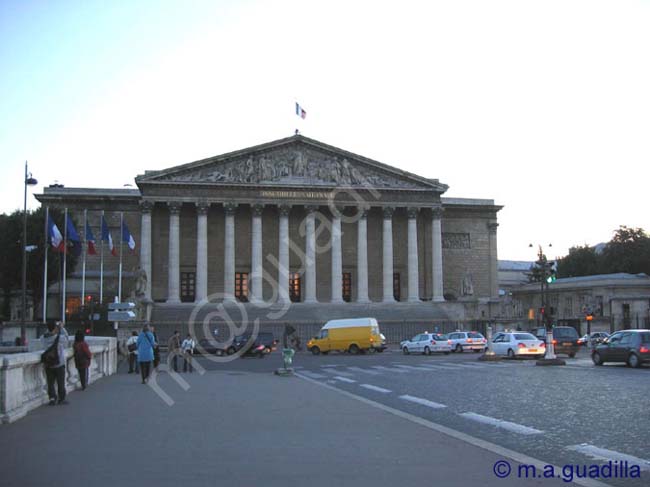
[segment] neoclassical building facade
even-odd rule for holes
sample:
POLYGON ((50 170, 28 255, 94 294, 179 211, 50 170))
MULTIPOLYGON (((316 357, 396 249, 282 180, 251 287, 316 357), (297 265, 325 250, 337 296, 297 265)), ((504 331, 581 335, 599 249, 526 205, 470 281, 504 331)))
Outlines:
MULTIPOLYGON (((441 197, 449 187, 435 179, 428 179, 328 145, 298 134, 287 138, 163 170, 148 171, 134 179, 138 189, 98 189, 50 187, 37 197, 44 206, 69 209, 80 223, 84 209, 95 235, 99 235, 99 221, 102 211, 117 242, 119 235, 119 220, 123 217, 136 241, 135 253, 124 252, 124 269, 129 276, 140 267, 147 276, 146 296, 160 310, 203 302, 302 303, 342 309, 354 303, 370 306, 403 303, 432 308, 451 302, 485 302, 497 299, 497 212, 502 208, 491 200, 441 197)), ((105 257, 105 300, 112 300, 109 290, 114 288, 116 261, 105 257)), ((88 275, 98 275, 99 256, 89 256, 86 266, 88 275)), ((123 286, 128 296, 130 281, 123 286)))

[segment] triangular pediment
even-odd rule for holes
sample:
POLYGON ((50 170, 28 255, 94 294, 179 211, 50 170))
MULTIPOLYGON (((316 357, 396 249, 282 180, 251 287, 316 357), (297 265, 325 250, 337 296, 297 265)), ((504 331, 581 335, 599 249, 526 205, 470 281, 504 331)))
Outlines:
POLYGON ((448 188, 437 180, 427 179, 299 135, 285 139, 160 171, 149 172, 135 179, 138 184, 196 184, 307 187, 367 187, 408 190, 427 190, 442 193, 448 188))

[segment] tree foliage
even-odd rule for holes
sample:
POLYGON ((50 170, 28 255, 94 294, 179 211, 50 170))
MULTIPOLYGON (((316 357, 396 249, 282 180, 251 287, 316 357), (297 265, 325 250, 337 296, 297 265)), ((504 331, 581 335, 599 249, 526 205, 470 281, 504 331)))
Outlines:
MULTIPOLYGON (((22 289, 22 247, 23 211, 17 211, 9 215, 5 214, 0 215, 0 271, 0 288, 4 294, 4 309, 0 310, 0 317, 9 318, 9 305, 11 293, 22 289)), ((35 211, 27 211, 27 235, 26 244, 37 246, 36 250, 27 253, 27 285, 28 295, 32 296, 35 310, 39 306, 42 300, 43 276, 46 240, 45 229, 45 211, 42 207, 35 211)), ((48 250, 48 286, 60 279, 62 266, 62 254, 51 252, 51 246, 48 250)), ((63 212, 50 208, 50 215, 63 234, 63 212)), ((70 251, 67 255, 66 274, 69 275, 74 271, 77 259, 70 251)))
POLYGON ((643 229, 621 226, 614 233, 613 238, 606 244, 601 254, 597 253, 595 248, 586 245, 571 248, 568 255, 558 261, 558 277, 573 277, 591 275, 617 273, 629 273, 633 274, 642 273, 650 274, 650 238, 643 229))

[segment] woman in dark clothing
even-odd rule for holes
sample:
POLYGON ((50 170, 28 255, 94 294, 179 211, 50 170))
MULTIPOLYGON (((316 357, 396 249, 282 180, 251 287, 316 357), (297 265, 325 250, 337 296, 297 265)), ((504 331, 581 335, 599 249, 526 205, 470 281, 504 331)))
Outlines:
POLYGON ((82 391, 86 389, 89 377, 88 378, 89 366, 91 361, 92 355, 89 349, 88 345, 85 341, 84 333, 80 330, 75 333, 75 341, 73 346, 75 366, 77 369, 82 388, 82 391))

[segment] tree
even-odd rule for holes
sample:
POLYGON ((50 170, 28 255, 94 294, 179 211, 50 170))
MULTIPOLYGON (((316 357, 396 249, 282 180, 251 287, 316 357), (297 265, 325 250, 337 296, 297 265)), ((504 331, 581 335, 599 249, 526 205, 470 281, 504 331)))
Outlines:
MULTIPOLYGON (((11 293, 22 289, 22 245, 23 211, 17 211, 9 215, 4 214, 0 215, 0 274, 0 288, 4 293, 4 308, 0 313, 6 320, 9 316, 9 305, 11 293)), ((36 250, 27 253, 27 292, 32 295, 35 310, 41 303, 42 299, 43 279, 46 239, 44 226, 45 211, 42 207, 35 211, 27 213, 27 245, 36 245, 36 250)), ((48 286, 61 278, 63 254, 52 252, 51 245, 48 249, 48 286)), ((78 258, 71 252, 67 253, 66 275, 70 275, 74 271, 78 258)), ((63 212, 50 208, 50 215, 63 234, 63 212)), ((75 227, 79 229, 75 222, 75 227)))
POLYGON ((596 253, 595 248, 586 245, 570 248, 568 255, 558 260, 558 278, 594 275, 603 273, 602 266, 602 258, 596 253))
POLYGON ((610 242, 606 245, 603 251, 603 268, 605 272, 610 273, 624 272, 633 274, 642 273, 650 274, 650 238, 642 228, 630 228, 623 226, 614 232, 614 236, 610 242))

